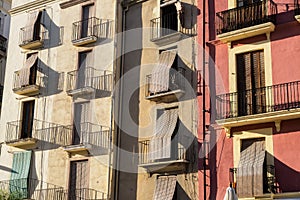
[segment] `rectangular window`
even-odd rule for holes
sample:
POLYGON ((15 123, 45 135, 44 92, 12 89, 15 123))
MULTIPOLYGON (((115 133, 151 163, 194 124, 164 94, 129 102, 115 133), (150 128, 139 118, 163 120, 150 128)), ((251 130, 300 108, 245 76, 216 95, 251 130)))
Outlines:
POLYGON ((240 54, 236 55, 237 63, 237 79, 238 103, 238 110, 239 116, 251 115, 252 114, 264 113, 266 110, 266 105, 265 82, 265 78, 264 57, 264 53, 261 49, 261 51, 257 51, 240 54))
POLYGON ((85 191, 88 187, 88 160, 83 160, 79 161, 72 161, 70 164, 70 168, 69 187, 69 200, 80 199, 85 199, 86 195, 87 197, 88 195, 85 191))
POLYGON ((92 16, 93 18, 93 11, 94 5, 92 4, 84 6, 82 8, 82 19, 81 34, 81 38, 84 38, 90 35, 91 30, 90 29, 94 27, 91 27, 91 20, 89 20, 92 16))
POLYGON ((84 129, 87 128, 87 124, 90 120, 90 102, 81 102, 83 103, 78 103, 74 104, 74 119, 73 138, 73 143, 74 145, 86 142, 88 142, 88 135, 87 130, 84 129))
POLYGON ((161 10, 161 31, 161 36, 169 35, 170 34, 174 32, 174 31, 178 31, 178 21, 177 12, 175 4, 170 4, 170 5, 162 7, 161 10))
POLYGON ((34 101, 29 101, 23 102, 22 122, 21 133, 21 139, 26 138, 31 138, 32 136, 33 125, 34 115, 34 111, 35 101, 33 100, 34 101))

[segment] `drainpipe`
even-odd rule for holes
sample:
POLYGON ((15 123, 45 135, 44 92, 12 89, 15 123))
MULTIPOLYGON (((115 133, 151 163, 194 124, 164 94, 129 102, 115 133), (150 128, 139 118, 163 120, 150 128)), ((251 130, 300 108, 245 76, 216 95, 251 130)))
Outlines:
POLYGON ((203 152, 203 199, 206 200, 207 198, 206 189, 207 185, 206 180, 206 163, 207 159, 206 154, 206 143, 205 139, 206 135, 206 111, 207 113, 206 106, 206 88, 205 84, 206 72, 205 68, 206 66, 205 50, 206 46, 205 42, 206 36, 205 37, 206 31, 206 6, 205 1, 207 0, 203 0, 203 11, 202 32, 202 59, 203 63, 202 66, 203 70, 202 81, 203 92, 202 105, 202 112, 203 120, 202 118, 203 134, 202 138, 203 142, 202 146, 203 152))
POLYGON ((122 76, 124 73, 124 61, 125 41, 125 36, 124 32, 125 32, 126 13, 129 9, 128 5, 125 8, 122 4, 122 33, 121 31, 122 37, 122 44, 121 48, 120 67, 119 80, 118 78, 119 84, 119 88, 118 92, 119 96, 118 103, 118 126, 116 129, 116 135, 115 133, 116 139, 116 145, 117 149, 115 157, 115 165, 114 188, 114 200, 118 200, 119 194, 119 179, 120 171, 119 173, 120 165, 120 149, 121 139, 120 135, 121 131, 120 127, 122 126, 122 118, 121 120, 122 113, 121 109, 122 105, 123 93, 123 83, 122 76))

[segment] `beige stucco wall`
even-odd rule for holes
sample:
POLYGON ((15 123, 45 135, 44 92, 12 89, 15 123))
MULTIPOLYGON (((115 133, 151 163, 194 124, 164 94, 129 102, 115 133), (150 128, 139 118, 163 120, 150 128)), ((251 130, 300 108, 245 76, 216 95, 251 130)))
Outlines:
MULTIPOLYGON (((9 46, 5 84, 0 126, 0 142, 4 142, 6 133, 6 123, 13 121, 20 120, 22 102, 33 99, 35 100, 35 111, 34 118, 44 121, 66 125, 71 125, 73 122, 73 102, 76 100, 66 94, 66 76, 67 72, 77 69, 78 57, 78 52, 88 50, 93 50, 93 67, 99 70, 106 70, 113 71, 114 48, 114 42, 113 38, 103 44, 99 42, 93 45, 82 47, 76 47, 71 43, 72 29, 72 23, 81 19, 81 6, 88 3, 94 2, 95 6, 95 17, 102 19, 106 19, 115 20, 115 1, 109 0, 93 0, 64 9, 60 8, 59 4, 64 1, 57 0, 37 7, 32 6, 26 10, 26 3, 35 2, 32 0, 15 0, 13 3, 13 8, 18 7, 19 11, 13 12, 11 19, 12 27, 10 33, 10 38, 15 38, 9 42, 9 46), (44 72, 49 74, 48 81, 40 96, 31 97, 23 96, 13 93, 13 73, 22 67, 26 57, 26 53, 38 52, 38 56, 41 61, 49 67, 44 72), (39 10, 43 8, 51 20, 44 21, 46 29, 48 32, 46 39, 49 39, 43 48, 37 51, 33 50, 25 50, 19 47, 19 30, 26 24, 27 20, 28 11, 39 10), (60 92, 55 92, 51 70, 58 72, 64 72, 64 89, 60 92), (61 44, 57 43, 57 32, 60 26, 61 44), (21 5, 24 9, 19 9, 21 5)), ((67 189, 69 176, 69 169, 70 161, 76 159, 84 159, 88 158, 90 170, 89 174, 89 184, 90 188, 108 193, 108 169, 109 153, 94 156, 93 153, 84 155, 69 154, 61 148, 50 149, 38 142, 34 151, 34 163, 31 167, 31 171, 34 172, 34 177, 46 182, 58 185, 67 189)), ((110 127, 111 119, 111 97, 107 96, 102 98, 91 99, 92 109, 90 114, 93 116, 93 122, 101 125, 110 127)), ((23 150, 20 148, 9 147, 3 144, 0 159, 0 165, 6 166, 9 169, 12 165, 12 152, 23 150)), ((0 180, 9 179, 10 175, 9 171, 0 170, 0 180)), ((114 26, 112 23, 112 35, 114 32, 114 26)))

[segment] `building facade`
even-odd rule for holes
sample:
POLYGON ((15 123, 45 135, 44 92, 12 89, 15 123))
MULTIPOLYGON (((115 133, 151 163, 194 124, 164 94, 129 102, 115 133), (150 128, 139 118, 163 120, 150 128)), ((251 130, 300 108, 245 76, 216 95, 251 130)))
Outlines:
MULTIPOLYGON (((299 137, 299 74, 297 69, 298 65, 299 27, 299 2, 270 0, 258 1, 243 1, 227 0, 225 1, 206 1, 204 14, 206 23, 205 28, 200 30, 205 34, 205 47, 207 54, 205 68, 209 74, 206 78, 206 84, 210 87, 206 91, 206 106, 204 110, 210 110, 205 114, 206 124, 205 131, 207 135, 205 139, 209 150, 205 167, 199 170, 199 199, 223 199, 229 186, 235 189, 239 199, 299 199, 300 186, 299 181, 299 161, 297 157, 299 137), (207 176, 206 180, 202 175, 205 169, 207 176)), ((199 1, 199 8, 203 9, 203 1, 199 1)), ((199 96, 199 101, 203 103, 203 96, 199 96)), ((204 134, 201 128, 200 135, 204 134)), ((200 22, 199 27, 203 27, 200 22)))
POLYGON ((10 32, 10 37, 15 39, 9 42, 8 49, 7 69, 5 77, 5 84, 1 122, 1 134, 0 139, 2 144, 0 160, 1 166, 1 191, 21 199, 109 199, 112 174, 110 166, 112 162, 112 139, 113 115, 112 96, 114 73, 114 61, 115 51, 114 42, 116 1, 107 0, 103 1, 90 0, 82 1, 71 1, 49 0, 45 1, 29 0, 24 1, 17 0, 12 2, 12 7, 10 11, 12 28, 10 32))

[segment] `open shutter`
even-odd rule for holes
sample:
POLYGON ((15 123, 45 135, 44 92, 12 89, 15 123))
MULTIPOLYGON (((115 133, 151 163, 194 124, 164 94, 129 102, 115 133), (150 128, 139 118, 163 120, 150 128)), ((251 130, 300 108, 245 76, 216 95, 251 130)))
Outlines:
POLYGON ((153 200, 172 200, 173 198, 176 187, 176 176, 160 176, 156 181, 155 191, 154 193, 153 200))
POLYGON ((19 194, 21 198, 27 198, 28 196, 28 179, 30 168, 31 158, 32 152, 30 151, 25 151, 23 152, 15 152, 13 157, 12 172, 10 180, 10 192, 19 194))
POLYGON ((158 63, 153 70, 151 75, 150 92, 153 93, 164 92, 168 91, 169 87, 169 77, 170 69, 175 59, 176 55, 176 51, 175 50, 172 50, 168 51, 164 51, 159 55, 159 59, 158 63))
POLYGON ((177 124, 178 118, 178 109, 169 109, 164 111, 162 115, 158 118, 157 123, 156 121, 155 133, 153 137, 150 141, 149 148, 149 159, 152 160, 167 158, 171 158, 171 139, 177 124))

